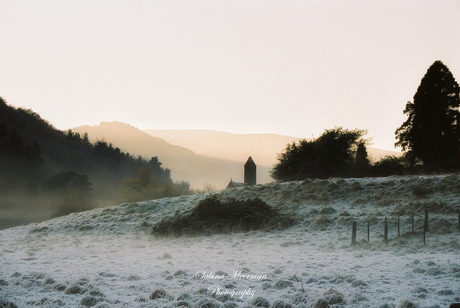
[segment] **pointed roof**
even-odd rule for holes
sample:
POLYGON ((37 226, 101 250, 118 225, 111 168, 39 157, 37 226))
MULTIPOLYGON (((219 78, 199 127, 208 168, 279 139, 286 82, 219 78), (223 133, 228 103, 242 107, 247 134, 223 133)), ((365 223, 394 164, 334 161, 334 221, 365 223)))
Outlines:
POLYGON ((254 161, 250 155, 246 163, 245 162, 245 166, 248 165, 254 165, 254 166, 256 165, 254 161))

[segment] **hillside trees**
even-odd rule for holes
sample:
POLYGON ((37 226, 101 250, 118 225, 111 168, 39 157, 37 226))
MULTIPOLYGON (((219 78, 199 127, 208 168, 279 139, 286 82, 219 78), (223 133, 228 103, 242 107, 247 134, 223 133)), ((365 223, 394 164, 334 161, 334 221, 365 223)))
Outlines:
POLYGON ((0 191, 5 190, 10 190, 15 188, 19 188, 27 193, 31 192, 30 188, 36 189, 35 181, 41 176, 42 168, 44 164, 44 160, 42 156, 40 147, 36 141, 29 143, 21 136, 16 129, 8 131, 6 126, 0 124, 0 191))
POLYGON ((107 206, 120 202, 119 190, 124 180, 137 176, 142 169, 148 169, 151 177, 164 189, 167 185, 169 193, 189 193, 188 183, 173 183, 170 171, 162 167, 157 157, 146 159, 142 157, 135 157, 103 141, 99 141, 94 144, 90 143, 87 134, 81 135, 71 130, 65 132, 58 130, 33 111, 9 106, 4 99, 0 96, 0 216, 4 217, 7 210, 9 217, 18 221, 35 221, 53 213, 59 215, 73 211, 84 210, 96 204, 107 206), (62 188, 70 181, 87 184, 86 189, 80 187, 62 188), (56 182, 65 185, 60 187, 56 182))
MULTIPOLYGON (((141 201, 151 199, 156 199, 164 197, 171 197, 189 194, 191 193, 190 184, 184 181, 173 183, 171 178, 169 169, 164 169, 164 178, 159 180, 158 176, 159 172, 155 172, 155 168, 151 167, 152 162, 157 161, 157 157, 151 159, 149 166, 140 170, 139 172, 138 179, 133 177, 125 180, 120 190, 120 196, 122 201, 127 202, 141 201), (153 171, 156 176, 150 175, 153 171)), ((160 163, 155 166, 159 167, 160 163)))
POLYGON ((411 161, 413 166, 418 159, 425 165, 429 165, 446 162, 452 160, 459 159, 460 149, 460 131, 459 122, 460 116, 459 109, 460 103, 459 90, 459 86, 449 69, 440 61, 435 61, 428 69, 419 86, 413 98, 413 102, 407 102, 404 112, 408 117, 406 121, 396 130, 395 134, 397 139, 396 146, 401 146, 407 158, 411 161))
POLYGON ((367 131, 358 129, 352 130, 345 129, 341 127, 327 130, 318 138, 312 141, 302 140, 297 143, 288 144, 284 152, 278 155, 278 162, 274 167, 271 174, 274 179, 283 181, 292 180, 301 180, 307 178, 322 178, 334 176, 349 176, 361 173, 360 169, 367 168, 369 163, 365 146, 370 142, 362 137, 367 133, 367 131))
POLYGON ((164 191, 165 186, 160 184, 157 180, 153 179, 150 173, 149 169, 145 168, 139 171, 139 174, 137 179, 133 177, 128 179, 123 182, 123 185, 120 189, 120 193, 122 200, 127 202, 140 201, 150 199, 156 199, 160 197, 164 191))
POLYGON ((56 200, 58 207, 57 211, 52 216, 60 216, 75 212, 79 212, 88 210, 94 207, 94 202, 92 194, 92 184, 89 180, 89 176, 79 174, 73 171, 63 171, 55 175, 48 181, 44 185, 46 190, 53 195, 56 200))

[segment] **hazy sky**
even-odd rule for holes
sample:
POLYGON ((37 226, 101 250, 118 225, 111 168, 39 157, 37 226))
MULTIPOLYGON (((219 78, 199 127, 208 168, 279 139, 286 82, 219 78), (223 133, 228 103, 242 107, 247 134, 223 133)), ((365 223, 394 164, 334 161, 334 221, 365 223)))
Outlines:
POLYGON ((116 120, 128 123, 142 129, 208 129, 239 133, 274 133, 307 138, 320 135, 324 129, 335 127, 368 129, 376 148, 393 149, 395 129, 406 119, 402 112, 407 101, 412 100, 422 77, 435 60, 443 60, 460 83, 460 1, 424 0, 300 1, 279 0, 139 1, 42 1, 0 0, 0 95, 11 105, 33 109, 59 129, 116 120))

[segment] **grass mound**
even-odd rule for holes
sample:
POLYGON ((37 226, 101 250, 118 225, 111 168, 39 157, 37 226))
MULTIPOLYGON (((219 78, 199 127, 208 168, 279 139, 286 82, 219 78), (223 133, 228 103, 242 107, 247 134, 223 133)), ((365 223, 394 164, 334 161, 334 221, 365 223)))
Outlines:
POLYGON ((189 215, 164 219, 154 226, 152 231, 154 235, 163 236, 200 235, 209 235, 219 233, 245 232, 257 230, 264 230, 283 229, 293 225, 294 220, 280 213, 258 198, 241 201, 233 199, 223 202, 213 196, 200 201, 189 215))

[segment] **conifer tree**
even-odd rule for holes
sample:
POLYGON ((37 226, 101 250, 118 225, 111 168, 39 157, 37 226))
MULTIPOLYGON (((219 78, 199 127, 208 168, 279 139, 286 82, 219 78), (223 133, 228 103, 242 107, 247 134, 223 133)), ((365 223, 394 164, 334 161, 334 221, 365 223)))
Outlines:
POLYGON ((407 103, 404 113, 408 115, 408 119, 396 130, 395 134, 397 139, 396 146, 401 146, 407 157, 411 161, 412 165, 418 160, 422 161, 424 165, 431 165, 437 163, 458 159, 460 151, 459 107, 460 105, 459 86, 449 69, 440 61, 435 61, 428 69, 419 86, 414 96, 413 101, 407 103))

